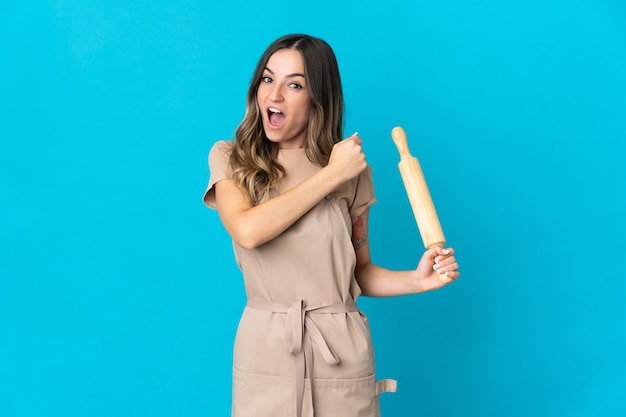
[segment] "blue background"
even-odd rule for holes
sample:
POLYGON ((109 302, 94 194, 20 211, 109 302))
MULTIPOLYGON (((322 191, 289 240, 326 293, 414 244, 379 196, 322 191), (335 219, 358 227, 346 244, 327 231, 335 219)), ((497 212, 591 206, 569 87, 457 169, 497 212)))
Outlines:
POLYGON ((200 202, 208 176, 206 156, 215 140, 230 138, 243 115, 246 89, 255 63, 269 42, 286 33, 305 32, 327 39, 338 55, 347 104, 346 134, 359 130, 374 176, 378 203, 372 208, 370 237, 374 261, 389 268, 413 268, 423 249, 397 169, 398 155, 389 135, 394 125, 405 127, 413 154, 420 159, 449 244, 457 249, 462 279, 440 291, 410 297, 359 300, 373 327, 379 377, 399 378, 399 393, 382 397, 384 416, 626 416, 626 281, 624 277, 626 93, 626 3, 617 0, 321 1, 312 3, 94 0, 4 1, 0 5, 0 417, 229 416, 232 343, 245 297, 228 238, 216 214, 200 202))

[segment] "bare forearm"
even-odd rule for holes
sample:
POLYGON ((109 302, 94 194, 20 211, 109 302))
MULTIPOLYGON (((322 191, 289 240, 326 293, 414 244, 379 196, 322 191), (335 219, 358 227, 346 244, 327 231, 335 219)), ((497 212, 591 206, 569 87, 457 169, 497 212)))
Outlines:
POLYGON ((439 288, 459 277, 458 266, 452 248, 444 249, 440 247, 436 247, 426 250, 422 255, 416 269, 404 271, 393 271, 378 266, 371 261, 367 229, 369 210, 365 210, 362 214, 353 220, 352 233, 352 238, 357 260, 357 265, 355 269, 355 277, 362 291, 363 295, 375 297, 389 297, 419 293, 434 290, 439 288), (451 280, 442 280, 439 275, 444 274, 451 280))
POLYGON ((390 297, 418 293, 423 291, 419 284, 419 280, 415 278, 416 270, 402 271, 389 270, 370 263, 358 266, 355 272, 356 278, 362 291, 363 295, 373 297, 390 297))
POLYGON ((243 247, 253 248, 269 241, 283 232, 300 218, 328 194, 334 190, 340 183, 333 171, 327 168, 323 168, 317 173, 290 190, 255 206, 249 206, 234 212, 232 207, 224 207, 224 211, 220 209, 219 189, 216 190, 218 206, 222 220, 234 240, 243 247))

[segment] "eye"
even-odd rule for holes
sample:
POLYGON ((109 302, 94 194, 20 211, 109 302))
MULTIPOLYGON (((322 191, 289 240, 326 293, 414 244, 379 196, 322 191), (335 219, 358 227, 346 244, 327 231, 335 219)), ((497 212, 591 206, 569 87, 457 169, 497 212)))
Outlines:
POLYGON ((289 87, 295 89, 302 89, 303 87, 302 85, 294 82, 289 84, 289 87))
POLYGON ((263 76, 261 79, 262 82, 265 83, 271 83, 273 81, 271 77, 267 76, 263 76))

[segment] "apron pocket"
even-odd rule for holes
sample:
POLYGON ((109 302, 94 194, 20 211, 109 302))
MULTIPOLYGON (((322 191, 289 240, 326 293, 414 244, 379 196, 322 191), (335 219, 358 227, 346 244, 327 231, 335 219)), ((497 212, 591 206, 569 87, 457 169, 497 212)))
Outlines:
MULTIPOLYGON (((388 379, 376 382, 374 374, 360 378, 326 379, 313 379, 313 404, 316 416, 333 417, 337 416, 346 417, 379 417, 379 394, 383 392, 396 392, 396 381, 388 379)), ((233 400, 232 417, 291 417, 295 416, 296 398, 296 388, 294 378, 265 375, 246 372, 233 368, 233 400)), ((305 384, 303 416, 312 416, 310 405, 311 392, 310 381, 307 377, 305 384)))
POLYGON ((257 374, 246 372, 233 368, 232 417, 291 417, 295 416, 296 402, 296 390, 294 378, 273 376, 257 374))

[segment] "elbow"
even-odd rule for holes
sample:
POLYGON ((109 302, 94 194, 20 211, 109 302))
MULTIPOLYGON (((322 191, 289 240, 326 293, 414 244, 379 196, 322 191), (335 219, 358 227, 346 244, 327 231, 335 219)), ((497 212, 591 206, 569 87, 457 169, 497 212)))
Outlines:
POLYGON ((371 261, 368 260, 364 262, 357 262, 354 272, 355 279, 361 291, 361 295, 371 297, 376 295, 373 286, 374 282, 373 281, 374 278, 371 273, 370 269, 372 265, 371 261))
POLYGON ((357 259, 357 263, 354 270, 354 274, 357 281, 359 281, 362 279, 366 279, 367 274, 369 266, 373 264, 368 260, 364 262, 357 259))
POLYGON ((234 242, 239 246, 245 249, 254 249, 266 242, 259 235, 258 231, 253 227, 248 227, 242 224, 233 231, 232 236, 234 242))
POLYGON ((260 244, 254 240, 240 239, 233 239, 236 243, 239 246, 245 249, 254 249, 261 245, 260 244))
POLYGON ((376 296, 374 292, 373 294, 371 287, 370 289, 370 283, 366 280, 358 280, 357 278, 357 282, 361 291, 361 296, 370 297, 376 296))

